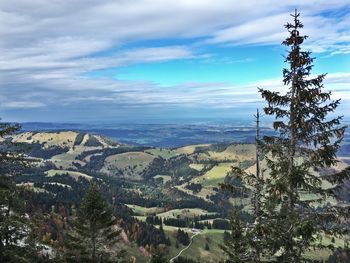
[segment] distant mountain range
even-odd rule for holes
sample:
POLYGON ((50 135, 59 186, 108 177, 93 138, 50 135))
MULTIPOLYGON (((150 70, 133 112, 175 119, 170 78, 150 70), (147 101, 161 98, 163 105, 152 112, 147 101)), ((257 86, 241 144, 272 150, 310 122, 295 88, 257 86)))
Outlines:
MULTIPOLYGON (((230 143, 234 142, 245 143, 252 143, 255 139, 255 128, 253 124, 217 123, 175 124, 97 124, 45 123, 32 122, 28 123, 22 123, 22 131, 46 131, 73 130, 103 135, 113 139, 119 142, 135 145, 141 145, 166 148, 174 148, 187 145, 209 143, 230 143)), ((350 157, 350 132, 347 131, 343 145, 338 154, 340 156, 350 157)), ((261 135, 269 135, 273 134, 273 130, 265 126, 261 128, 261 135)))

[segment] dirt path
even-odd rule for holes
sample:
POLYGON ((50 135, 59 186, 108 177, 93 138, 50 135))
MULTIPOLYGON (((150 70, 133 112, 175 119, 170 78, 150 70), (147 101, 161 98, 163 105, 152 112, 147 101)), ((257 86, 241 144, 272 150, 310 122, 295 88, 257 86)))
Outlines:
POLYGON ((191 236, 189 245, 181 250, 175 257, 171 258, 169 262, 171 263, 178 257, 186 250, 191 246, 193 242, 193 238, 201 233, 199 232, 197 232, 197 233, 192 236, 191 236))

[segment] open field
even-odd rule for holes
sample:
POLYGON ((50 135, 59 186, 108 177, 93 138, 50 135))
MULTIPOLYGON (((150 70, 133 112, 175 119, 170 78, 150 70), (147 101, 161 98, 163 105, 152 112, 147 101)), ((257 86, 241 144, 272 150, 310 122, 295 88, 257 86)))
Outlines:
POLYGON ((136 205, 126 204, 126 205, 130 208, 138 215, 142 216, 146 216, 150 214, 154 214, 161 213, 164 211, 164 208, 156 207, 152 207, 148 208, 136 205))
MULTIPOLYGON (((200 262, 211 263, 218 262, 218 259, 224 259, 224 255, 222 251, 219 246, 219 244, 222 244, 224 230, 210 230, 206 229, 201 231, 198 235, 193 238, 193 242, 191 246, 181 254, 181 256, 189 258, 196 260, 200 262), (207 243, 209 247, 209 251, 204 250, 207 243)), ((179 248, 174 247, 176 242, 175 238, 178 227, 167 226, 163 225, 163 229, 170 238, 172 244, 169 250, 169 258, 176 256, 180 250, 184 248, 184 246, 180 245, 179 248)), ((189 233, 190 237, 195 234, 188 228, 180 228, 185 232, 189 233)))
POLYGON ((225 231, 219 230, 204 230, 203 232, 195 237, 192 244, 182 255, 182 256, 190 258, 195 260, 199 260, 199 262, 216 263, 219 259, 224 259, 225 255, 219 246, 223 241, 223 232, 225 231), (207 243, 209 247, 209 251, 205 251, 205 247, 207 243))
POLYGON ((92 180, 90 179, 94 178, 86 174, 79 172, 72 171, 66 170, 48 170, 46 173, 48 177, 52 177, 58 175, 67 174, 76 180, 78 180, 79 177, 83 177, 88 180, 92 180))
POLYGON ((210 170, 203 175, 199 177, 194 180, 196 183, 200 183, 204 186, 202 187, 210 186, 217 187, 219 183, 223 183, 223 181, 228 172, 230 171, 232 164, 228 163, 221 163, 216 166, 215 166, 210 170))
MULTIPOLYGON (((315 260, 327 260, 330 254, 331 255, 333 253, 331 249, 317 249, 319 250, 311 251, 313 250, 310 251, 305 254, 307 258, 315 260)), ((331 244, 337 247, 344 247, 344 240, 337 237, 333 237, 334 239, 334 244, 332 241, 332 237, 327 235, 323 235, 322 237, 322 241, 320 243, 326 246, 331 244)))
POLYGON ((51 158, 50 160, 54 163, 57 168, 62 169, 76 169, 74 165, 73 166, 73 162, 79 163, 82 165, 86 164, 74 158, 79 155, 79 152, 71 151, 69 151, 69 152, 56 155, 52 157, 51 158))
POLYGON ((215 166, 204 174, 200 176, 194 178, 190 180, 190 183, 202 184, 202 188, 200 192, 195 194, 190 190, 186 188, 185 189, 186 184, 176 186, 176 188, 188 194, 203 198, 203 199, 207 199, 207 196, 214 194, 214 188, 218 188, 220 183, 223 183, 225 177, 230 170, 232 165, 234 165, 234 162, 233 164, 229 163, 220 163, 216 166, 215 166))
POLYGON ((165 159, 168 159, 175 156, 179 155, 179 153, 175 150, 167 149, 157 148, 153 148, 155 149, 150 149, 145 151, 145 152, 150 154, 156 157, 159 156, 165 159))
POLYGON ((203 164, 198 164, 195 163, 188 165, 191 166, 189 167, 198 171, 199 171, 203 170, 204 166, 203 164))
POLYGON ((192 217, 208 214, 214 214, 209 212, 203 209, 195 208, 186 208, 182 209, 175 209, 160 213, 156 215, 163 218, 194 218, 192 217))
POLYGON ((100 171, 111 175, 115 174, 120 175, 131 178, 137 180, 141 180, 141 175, 143 171, 151 162, 155 157, 150 154, 142 152, 128 152, 119 154, 111 155, 106 158, 104 162, 104 166, 100 171))
POLYGON ((39 133, 28 132, 22 133, 14 137, 14 141, 17 142, 34 143, 36 142, 44 145, 44 148, 47 148, 51 146, 72 147, 78 134, 78 132, 70 131, 62 131, 58 132, 37 132, 39 133))
POLYGON ((193 154, 197 147, 209 146, 211 144, 200 144, 196 145, 191 145, 182 147, 175 149, 176 152, 180 154, 193 154))
POLYGON ((233 144, 228 146, 225 150, 220 152, 214 151, 209 151, 199 154, 198 160, 215 160, 221 162, 241 162, 245 160, 249 160, 253 161, 255 157, 255 145, 253 144, 233 144))
POLYGON ((142 220, 146 218, 144 217, 151 214, 155 214, 159 217, 166 218, 192 218, 196 216, 204 215, 209 214, 214 214, 216 213, 211 213, 206 210, 198 208, 193 208, 175 209, 164 211, 166 209, 159 207, 151 207, 149 208, 136 205, 126 204, 126 205, 134 211, 137 215, 136 217, 142 220))

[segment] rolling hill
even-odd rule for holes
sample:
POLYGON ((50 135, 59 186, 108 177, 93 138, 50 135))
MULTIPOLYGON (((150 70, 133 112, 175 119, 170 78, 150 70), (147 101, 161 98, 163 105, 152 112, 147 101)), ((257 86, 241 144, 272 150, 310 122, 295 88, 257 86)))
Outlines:
MULTIPOLYGON (((203 228, 198 236, 193 239, 193 244, 181 255, 202 262, 217 262, 218 255, 222 255, 218 246, 222 240, 231 204, 240 204, 245 212, 248 219, 252 208, 248 197, 225 196, 220 192, 219 184, 227 181, 232 167, 239 167, 250 173, 255 173, 255 145, 238 143, 201 144, 169 149, 153 147, 128 145, 116 142, 108 138, 99 135, 72 131, 56 131, 54 132, 24 132, 13 137, 12 141, 23 147, 27 155, 36 159, 34 173, 31 169, 25 174, 17 177, 17 184, 29 187, 46 196, 48 203, 51 199, 58 203, 73 202, 78 202, 90 181, 98 181, 111 203, 118 203, 119 209, 135 220, 134 224, 150 223, 154 217, 169 220, 162 227, 171 244, 168 248, 170 256, 174 256, 185 247, 176 241, 177 229, 181 228, 191 236, 195 227, 203 228), (210 246, 210 250, 205 249, 206 245, 210 246)), ((145 245, 136 245, 138 238, 125 228, 124 233, 124 245, 128 252, 136 256, 139 262, 146 262, 150 254, 145 252, 145 245)), ((338 172, 348 166, 342 160, 334 167, 326 171, 322 171, 321 176, 338 172)), ((335 204, 341 200, 329 200, 335 204)), ((305 198, 317 198, 310 196, 306 193, 305 198)), ((324 253, 324 258, 329 255, 329 251, 324 253)), ((160 225, 154 224, 155 229, 160 225)))

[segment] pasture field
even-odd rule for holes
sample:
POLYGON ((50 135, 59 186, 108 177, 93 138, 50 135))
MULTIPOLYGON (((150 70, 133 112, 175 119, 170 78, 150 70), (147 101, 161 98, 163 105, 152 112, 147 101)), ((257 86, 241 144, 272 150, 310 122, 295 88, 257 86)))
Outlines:
POLYGON ((151 207, 149 208, 136 205, 126 204, 129 208, 131 208, 138 216, 136 217, 144 217, 148 215, 153 214, 157 215, 158 217, 167 218, 192 218, 196 216, 204 215, 209 214, 215 214, 203 209, 197 208, 172 209, 172 210, 167 211, 166 212, 164 208, 158 207, 151 207))
POLYGON ((161 213, 164 211, 164 208, 158 207, 152 207, 148 208, 136 205, 126 204, 129 208, 131 208, 134 212, 135 213, 141 216, 146 216, 150 214, 154 214, 161 213))
POLYGON ((144 152, 147 153, 148 153, 156 157, 159 156, 165 159, 171 159, 169 158, 174 157, 180 154, 177 151, 169 149, 155 148, 153 149, 149 149, 144 152))
POLYGON ((27 132, 19 134, 18 135, 14 137, 14 141, 19 143, 21 142, 30 143, 34 143, 36 142, 44 145, 44 148, 47 148, 51 146, 72 147, 78 134, 78 132, 70 131, 62 131, 58 132, 37 132, 39 133, 31 132, 27 132))
POLYGON ((203 198, 204 199, 208 200, 208 198, 207 197, 215 193, 214 188, 218 188, 220 183, 223 183, 225 177, 230 170, 232 165, 236 165, 233 163, 220 163, 216 166, 215 166, 204 174, 194 178, 190 180, 190 183, 201 184, 202 188, 200 192, 198 193, 194 193, 190 190, 186 188, 186 184, 178 185, 177 184, 176 188, 188 194, 203 198))
POLYGON ((198 171, 202 171, 204 167, 204 165, 203 164, 199 164, 193 163, 188 166, 191 166, 189 167, 198 171))
POLYGON ((111 175, 115 175, 115 174, 119 175, 136 180, 140 180, 142 179, 141 175, 144 170, 151 162, 155 157, 150 154, 142 152, 128 152, 119 154, 111 155, 106 158, 104 162, 104 165, 101 171, 111 175))
POLYGON ((79 172, 72 171, 66 170, 55 170, 54 169, 46 171, 46 174, 48 177, 52 177, 58 175, 67 174, 76 180, 78 180, 79 177, 83 177, 88 180, 91 180, 93 177, 83 173, 79 172))
POLYGON ((197 147, 211 146, 209 145, 211 144, 199 144, 197 145, 190 145, 178 148, 175 149, 175 151, 179 154, 193 154, 197 147))
POLYGON ((73 166, 73 162, 79 163, 82 165, 86 164, 85 163, 75 159, 79 154, 81 152, 77 151, 74 151, 70 150, 68 152, 56 155, 52 157, 51 158, 50 160, 54 163, 57 168, 64 169, 76 169, 74 165, 73 166))
POLYGON ((196 260, 200 262, 215 263, 224 258, 225 256, 219 245, 223 243, 223 230, 206 230, 205 230, 194 238, 192 244, 182 255, 182 256, 196 260), (204 250, 207 243, 209 247, 209 250, 204 250))
POLYGON ((156 215, 163 218, 178 218, 176 217, 185 218, 194 218, 192 217, 208 214, 213 214, 203 209, 195 208, 186 208, 182 209, 175 209, 160 213, 156 215))
POLYGON ((228 146, 225 150, 220 152, 214 151, 209 151, 199 154, 198 160, 213 160, 221 162, 241 162, 245 160, 249 160, 253 161, 255 157, 255 145, 251 144, 233 144, 228 146))
MULTIPOLYGON (((224 254, 219 246, 223 241, 223 236, 224 230, 212 230, 205 229, 199 234, 193 238, 193 241, 191 246, 181 254, 181 256, 202 262, 209 263, 215 263, 219 260, 224 259, 224 254), (209 251, 204 250, 207 242, 209 247, 209 251)), ((163 225, 163 229, 169 237, 171 241, 171 246, 169 250, 169 258, 173 257, 178 254, 179 251, 185 247, 179 244, 179 248, 175 248, 176 240, 176 233, 178 229, 177 227, 163 225)), ((182 228, 180 229, 188 233, 190 237, 194 235, 190 228, 182 228)))
POLYGON ((215 166, 210 170, 203 175, 195 178, 193 181, 194 183, 198 183, 202 184, 203 187, 207 187, 209 186, 213 187, 217 187, 219 183, 223 183, 225 177, 230 170, 232 165, 231 163, 220 163, 216 166, 215 166))

